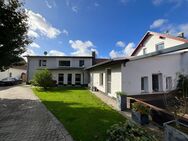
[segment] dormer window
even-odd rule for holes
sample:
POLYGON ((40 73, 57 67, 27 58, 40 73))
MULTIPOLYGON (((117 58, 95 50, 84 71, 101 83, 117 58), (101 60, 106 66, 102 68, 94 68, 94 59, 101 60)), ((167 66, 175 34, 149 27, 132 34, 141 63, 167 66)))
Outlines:
POLYGON ((158 43, 160 44, 156 44, 156 51, 158 51, 164 49, 164 43, 158 43))
POLYGON ((143 48, 143 54, 144 56, 147 52, 147 49, 145 48, 143 48))
POLYGON ((80 67, 84 67, 84 60, 79 60, 79 65, 80 67))
POLYGON ((62 67, 66 66, 64 67, 70 67, 70 61, 64 60, 60 60, 59 62, 59 66, 62 67))
POLYGON ((45 66, 46 66, 47 62, 47 60, 39 60, 39 65, 40 67, 45 66))

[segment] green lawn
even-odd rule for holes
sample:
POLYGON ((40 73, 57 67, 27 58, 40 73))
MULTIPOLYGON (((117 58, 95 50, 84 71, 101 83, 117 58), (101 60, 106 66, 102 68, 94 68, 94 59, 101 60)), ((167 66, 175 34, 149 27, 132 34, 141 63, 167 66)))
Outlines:
POLYGON ((49 90, 45 92, 43 90, 35 88, 33 90, 35 93, 42 101, 51 112, 62 122, 65 127, 76 141, 105 141, 105 137, 106 131, 112 125, 121 121, 127 120, 117 112, 105 104, 99 99, 95 96, 90 93, 87 89, 83 88, 68 88, 62 87, 64 88, 54 88, 49 90))

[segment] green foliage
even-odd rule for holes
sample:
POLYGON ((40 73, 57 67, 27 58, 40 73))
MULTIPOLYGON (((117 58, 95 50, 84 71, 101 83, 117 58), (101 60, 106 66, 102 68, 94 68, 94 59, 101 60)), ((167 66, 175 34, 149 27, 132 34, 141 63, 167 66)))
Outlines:
POLYGON ((150 131, 144 129, 139 126, 138 126, 134 123, 128 120, 127 119, 124 123, 120 122, 119 124, 115 124, 108 130, 107 131, 107 141, 157 141, 156 137, 152 134, 154 133, 148 132, 150 131))
POLYGON ((53 85, 54 82, 52 78, 52 75, 50 71, 46 69, 42 70, 39 70, 35 73, 34 78, 31 82, 32 84, 38 86, 42 87, 46 90, 48 88, 53 86, 54 84, 53 85))
POLYGON ((150 109, 149 107, 139 102, 134 102, 132 105, 132 109, 137 112, 140 112, 142 114, 149 115, 150 109))
POLYGON ((186 76, 182 74, 180 74, 178 79, 177 82, 177 89, 181 90, 182 96, 184 97, 188 97, 188 78, 187 74, 186 76))
POLYGON ((123 95, 127 95, 126 94, 125 92, 116 92, 116 95, 121 95, 119 96, 123 95))
POLYGON ((0 70, 2 70, 6 69, 13 64, 17 62, 21 61, 20 56, 21 54, 25 52, 25 48, 30 42, 31 44, 31 39, 28 37, 27 32, 28 32, 27 15, 25 10, 22 6, 24 5, 18 0, 0 0, 0 70))

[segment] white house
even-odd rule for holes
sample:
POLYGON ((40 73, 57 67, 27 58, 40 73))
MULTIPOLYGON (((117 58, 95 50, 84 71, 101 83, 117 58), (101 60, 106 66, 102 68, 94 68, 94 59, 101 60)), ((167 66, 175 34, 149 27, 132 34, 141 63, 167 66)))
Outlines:
POLYGON ((26 70, 26 66, 24 65, 20 66, 13 66, 8 69, 4 71, 0 72, 0 80, 1 80, 8 77, 13 77, 18 79, 22 79, 25 80, 26 70))
POLYGON ((144 36, 133 53, 132 53, 131 57, 127 58, 112 59, 108 61, 95 65, 87 69, 90 71, 90 86, 95 88, 104 93, 112 97, 116 97, 116 92, 121 91, 125 92, 129 95, 147 94, 165 92, 175 88, 176 84, 177 77, 177 73, 183 73, 188 74, 188 40, 185 39, 182 34, 178 37, 172 36, 168 34, 164 34, 152 32, 148 31, 144 36))
POLYGON ((107 59, 96 59, 95 56, 95 52, 92 52, 92 56, 27 56, 28 64, 27 72, 28 76, 26 77, 28 78, 27 81, 28 83, 32 79, 37 70, 44 69, 46 68, 52 72, 53 78, 53 79, 57 81, 57 84, 62 85, 87 85, 89 80, 89 75, 88 71, 84 70, 85 68, 89 67, 98 62, 100 62, 107 59))

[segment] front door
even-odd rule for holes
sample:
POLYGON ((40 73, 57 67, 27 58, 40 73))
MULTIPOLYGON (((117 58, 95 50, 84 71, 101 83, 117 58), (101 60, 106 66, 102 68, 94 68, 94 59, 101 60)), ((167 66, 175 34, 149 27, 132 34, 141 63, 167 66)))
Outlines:
POLYGON ((68 85, 72 85, 72 74, 68 74, 68 82, 67 80, 68 85))
POLYGON ((111 69, 107 69, 107 94, 110 95, 111 93, 111 69))
POLYGON ((64 74, 58 74, 58 83, 59 85, 63 85, 64 83, 64 74))
POLYGON ((75 84, 77 85, 81 85, 81 74, 75 74, 75 84))
POLYGON ((153 74, 152 77, 152 88, 154 92, 158 92, 162 91, 162 74, 153 74))

